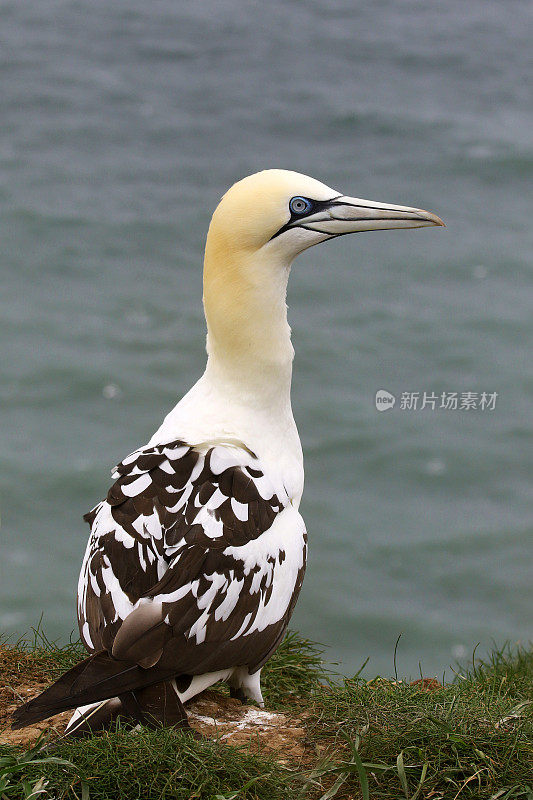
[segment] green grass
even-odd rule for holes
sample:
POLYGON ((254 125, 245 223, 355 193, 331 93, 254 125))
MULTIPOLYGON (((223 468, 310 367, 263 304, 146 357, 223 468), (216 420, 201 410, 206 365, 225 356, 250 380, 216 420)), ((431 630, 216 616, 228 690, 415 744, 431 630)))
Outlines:
MULTIPOLYGON (((430 692, 400 680, 350 678, 339 684, 330 683, 319 648, 292 632, 264 670, 266 707, 305 716, 309 747, 303 763, 284 766, 272 758, 207 740, 199 741, 171 730, 133 732, 121 729, 79 742, 62 741, 52 752, 3 747, 0 758, 0 798, 64 798, 86 800, 231 800, 304 800, 359 798, 366 800, 497 800, 533 800, 533 650, 505 648, 459 672, 453 682, 430 692)), ((38 636, 34 641, 5 650, 0 668, 9 674, 33 674, 51 679, 84 655, 77 643, 60 648, 38 636)))
POLYGON ((81 641, 72 641, 66 644, 60 645, 48 639, 39 627, 32 630, 31 637, 12 642, 6 637, 0 636, 0 647, 8 649, 10 656, 10 667, 16 672, 22 672, 29 668, 36 677, 48 679, 52 681, 83 659, 87 657, 87 653, 81 641))
POLYGON ((324 651, 315 643, 301 637, 298 633, 289 631, 281 645, 263 669, 261 683, 266 706, 272 709, 286 710, 289 703, 296 704, 303 698, 307 700, 325 685, 329 685, 331 672, 322 657, 324 651))
POLYGON ((297 777, 271 760, 242 750, 208 741, 198 741, 183 733, 177 733, 169 729, 135 732, 118 729, 116 731, 73 743, 62 742, 54 751, 49 763, 41 763, 34 747, 31 755, 34 760, 26 759, 17 781, 0 796, 19 799, 22 779, 29 788, 45 778, 44 797, 89 798, 93 800, 159 800, 163 798, 210 800, 217 798, 255 798, 259 800, 296 799, 301 783, 297 777))
POLYGON ((402 798, 406 800, 429 797, 433 800, 464 798, 533 799, 533 651, 506 648, 492 654, 488 661, 478 661, 470 670, 457 675, 453 683, 433 691, 422 691, 419 686, 400 681, 378 679, 368 682, 361 679, 346 680, 342 686, 334 687, 318 696, 315 703, 313 737, 336 743, 343 755, 339 762, 322 764, 321 774, 336 778, 345 790, 358 788, 361 793, 374 799, 402 798))

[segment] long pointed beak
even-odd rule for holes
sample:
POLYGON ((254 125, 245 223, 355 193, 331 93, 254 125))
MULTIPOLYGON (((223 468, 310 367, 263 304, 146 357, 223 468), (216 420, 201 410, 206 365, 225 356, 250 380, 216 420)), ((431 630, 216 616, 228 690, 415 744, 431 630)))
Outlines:
POLYGON ((339 196, 328 203, 327 208, 321 210, 302 219, 300 225, 305 228, 333 236, 362 231, 404 228, 413 228, 435 226, 444 226, 444 222, 436 215, 430 212, 417 208, 381 203, 345 196, 339 196))

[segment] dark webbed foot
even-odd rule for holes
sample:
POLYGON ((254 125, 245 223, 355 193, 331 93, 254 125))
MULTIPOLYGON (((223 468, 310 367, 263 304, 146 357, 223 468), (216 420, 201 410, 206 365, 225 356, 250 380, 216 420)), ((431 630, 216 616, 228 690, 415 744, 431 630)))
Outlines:
POLYGON ((242 704, 246 704, 247 698, 242 688, 240 687, 236 688, 234 687, 230 687, 230 695, 231 697, 239 700, 242 704))

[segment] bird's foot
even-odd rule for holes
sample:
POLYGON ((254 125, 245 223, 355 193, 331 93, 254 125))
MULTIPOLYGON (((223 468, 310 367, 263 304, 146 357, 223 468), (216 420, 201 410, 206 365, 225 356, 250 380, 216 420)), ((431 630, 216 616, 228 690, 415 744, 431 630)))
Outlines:
POLYGON ((230 695, 231 697, 239 700, 242 704, 246 704, 247 698, 242 688, 243 687, 230 687, 230 695))

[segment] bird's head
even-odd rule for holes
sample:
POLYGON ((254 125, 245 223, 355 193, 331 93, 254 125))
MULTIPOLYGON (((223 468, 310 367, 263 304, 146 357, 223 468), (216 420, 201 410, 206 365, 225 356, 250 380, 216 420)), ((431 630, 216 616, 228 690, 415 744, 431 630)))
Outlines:
POLYGON ((235 183, 224 195, 213 215, 207 239, 204 273, 204 302, 208 326, 215 338, 225 337, 225 347, 232 345, 246 346, 246 331, 250 338, 250 345, 261 327, 263 337, 275 320, 277 307, 284 306, 288 268, 299 253, 316 244, 346 234, 369 230, 442 226, 442 220, 432 213, 416 208, 369 201, 345 195, 310 177, 292 171, 269 169, 249 176, 235 183))
POLYGON ((322 241, 355 232, 383 229, 443 226, 442 220, 432 213, 416 208, 369 201, 345 195, 308 176, 288 170, 270 169, 249 176, 237 182, 226 192, 213 215, 209 235, 236 253, 256 253, 260 251, 274 255, 282 255, 284 261, 290 263, 300 252, 322 241))

